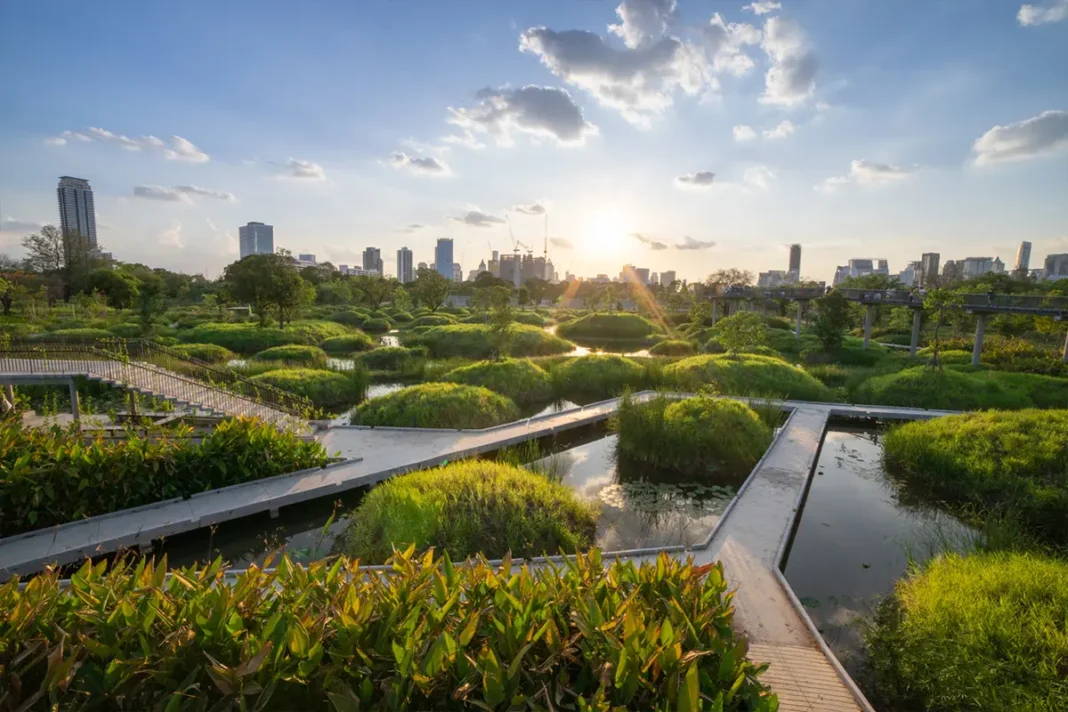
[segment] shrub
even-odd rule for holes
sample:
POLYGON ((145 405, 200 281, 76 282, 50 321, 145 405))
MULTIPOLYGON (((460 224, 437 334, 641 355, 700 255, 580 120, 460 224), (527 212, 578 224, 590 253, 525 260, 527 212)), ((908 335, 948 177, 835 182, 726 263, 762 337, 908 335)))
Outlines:
POLYGON ((664 377, 678 387, 688 390, 696 390, 703 384, 713 385, 721 393, 735 395, 773 396, 798 400, 823 401, 832 399, 832 393, 820 382, 802 369, 773 357, 751 354, 743 354, 735 357, 724 355, 704 355, 687 358, 665 367, 664 377))
POLYGON ((430 314, 413 319, 408 325, 409 327, 432 326, 443 326, 455 324, 457 320, 452 316, 448 314, 438 313, 430 314))
POLYGON ((447 373, 443 379, 447 381, 488 388, 509 398, 520 405, 550 401, 553 394, 552 379, 545 370, 526 359, 506 359, 498 361, 484 361, 461 367, 447 373))
POLYGON ((855 389, 853 397, 856 402, 932 409, 969 410, 988 408, 1020 408, 1029 406, 1029 400, 1019 392, 1006 389, 995 381, 985 380, 970 374, 947 369, 943 371, 919 366, 902 370, 898 372, 872 377, 855 389))
POLYGON ((615 355, 592 355, 572 359, 555 368, 552 373, 557 395, 563 398, 574 399, 601 399, 615 396, 629 389, 642 387, 644 381, 645 371, 642 365, 631 359, 615 355))
POLYGON ((568 487, 517 466, 486 461, 468 461, 399 476, 373 488, 354 513, 345 536, 345 554, 372 563, 382 563, 395 549, 403 550, 413 544, 419 551, 430 546, 455 558, 481 554, 488 557, 514 556, 533 557, 546 554, 571 553, 590 545, 596 530, 597 509, 579 499, 568 487))
POLYGON ((358 360, 368 369, 374 371, 403 371, 409 368, 412 363, 425 356, 425 350, 401 347, 381 347, 360 355, 358 360))
POLYGON ((414 319, 410 313, 403 311, 395 311, 391 316, 392 321, 396 323, 407 323, 412 321, 414 319))
POLYGON ((133 322, 128 322, 115 325, 108 329, 111 335, 122 338, 134 338, 139 337, 142 333, 142 327, 139 323, 133 322))
POLYGON ((314 367, 325 368, 327 356, 324 350, 316 346, 300 345, 287 345, 267 349, 256 354, 254 358, 260 361, 279 362, 298 364, 307 364, 314 367))
POLYGON ((762 421, 756 411, 744 404, 735 401, 698 397, 674 401, 660 396, 638 404, 627 396, 611 419, 610 428, 619 434, 617 451, 631 460, 655 467, 691 474, 708 473, 737 477, 747 475, 771 443, 772 429, 762 421))
POLYGON ((112 339, 116 337, 109 330, 94 328, 70 328, 68 329, 61 329, 46 333, 41 333, 29 335, 27 339, 34 341, 56 341, 85 342, 95 341, 105 339, 112 339))
POLYGON ((717 340, 732 354, 751 352, 758 347, 765 345, 766 340, 765 333, 766 329, 760 316, 753 312, 740 312, 719 320, 712 330, 717 340))
POLYGON ((788 331, 792 332, 796 325, 784 317, 772 316, 764 316, 762 319, 764 323, 768 328, 788 331))
POLYGON ((358 311, 351 309, 337 312, 327 317, 328 320, 334 322, 345 325, 358 328, 362 328, 369 317, 366 312, 358 311))
POLYGON ((272 347, 293 344, 309 344, 316 345, 331 337, 351 334, 350 330, 339 324, 328 321, 296 321, 282 329, 272 327, 260 328, 257 324, 245 323, 205 323, 180 333, 181 340, 188 343, 206 343, 219 345, 241 354, 254 354, 272 347))
POLYGON ((953 554, 936 559, 922 572, 898 582, 893 598, 881 607, 867 639, 877 687, 899 709, 921 709, 936 712, 983 709, 993 712, 1027 712, 1062 709, 1068 693, 1065 665, 1068 660, 1068 636, 1063 625, 1068 604, 1068 562, 1034 554, 1000 552, 963 557, 953 554))
MULTIPOLYGON (((494 335, 490 326, 473 324, 452 324, 452 325, 432 327, 421 333, 409 332, 402 337, 408 345, 424 345, 434 358, 463 357, 477 359, 486 359, 495 353, 494 335)), ((574 345, 567 341, 536 327, 526 325, 512 324, 508 330, 508 354, 517 357, 552 355, 566 353, 573 349, 574 345)))
POLYGON ((235 358, 235 354, 227 349, 213 344, 177 344, 169 348, 184 356, 210 363, 225 363, 235 358))
POLYGON ((358 331, 344 336, 336 336, 327 339, 320 343, 320 348, 328 354, 340 356, 347 356, 356 352, 365 351, 374 348, 374 340, 362 331, 358 331))
POLYGON ((658 343, 651 347, 649 351, 651 355, 676 356, 691 355, 695 353, 695 347, 692 342, 681 340, 666 340, 658 343))
POLYGON ((358 407, 351 418, 354 424, 401 427, 479 429, 513 421, 519 417, 518 408, 511 400, 485 388, 451 383, 427 383, 405 388, 367 401, 358 407))
POLYGON ((251 382, 264 384, 308 398, 314 405, 324 408, 331 408, 351 405, 360 401, 364 396, 368 382, 367 374, 359 368, 346 372, 341 372, 308 368, 284 368, 270 371, 251 377, 251 382))
POLYGON ((869 342, 869 347, 864 349, 862 340, 854 337, 844 337, 840 346, 831 351, 826 351, 820 346, 808 346, 801 349, 801 356, 805 362, 813 364, 824 363, 836 363, 849 366, 861 366, 870 367, 888 359, 898 358, 885 347, 873 342, 869 342))
POLYGON ((1028 529, 1049 541, 1068 542, 1068 411, 1021 410, 1023 411, 974 413, 913 422, 891 430, 884 438, 884 454, 889 471, 903 475, 909 485, 931 493, 940 500, 1018 519, 1028 529))
POLYGON ((1028 399, 1033 406, 1040 408, 1047 408, 1068 409, 1068 379, 1030 373, 1018 373, 998 371, 981 371, 974 374, 975 378, 986 381, 991 381, 1008 390, 1015 392, 1028 399))
POLYGON ((363 326, 364 330, 371 332, 384 332, 388 331, 392 328, 392 324, 388 319, 375 317, 366 321, 363 326))
POLYGON ((557 331, 562 336, 569 339, 592 339, 641 340, 657 331, 656 325, 644 317, 628 313, 593 313, 565 323, 561 323, 557 331))
POLYGON ((548 322, 544 317, 534 312, 526 311, 519 311, 512 314, 516 323, 542 327, 544 327, 548 322))
POLYGON ((198 492, 326 464, 327 458, 321 443, 304 441, 257 420, 236 419, 224 421, 199 444, 190 443, 190 430, 150 432, 147 437, 130 430, 125 439, 105 440, 101 437, 87 445, 77 428, 22 429, 19 423, 7 419, 0 424, 0 537, 177 497, 187 497, 198 492))

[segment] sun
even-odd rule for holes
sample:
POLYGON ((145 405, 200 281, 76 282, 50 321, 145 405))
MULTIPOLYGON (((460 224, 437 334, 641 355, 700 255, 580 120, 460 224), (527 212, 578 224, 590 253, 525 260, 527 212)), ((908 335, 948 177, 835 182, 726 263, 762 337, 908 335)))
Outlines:
POLYGON ((619 214, 613 211, 604 211, 594 216, 586 226, 584 244, 589 251, 597 253, 616 252, 620 249, 624 238, 626 230, 624 222, 619 214))

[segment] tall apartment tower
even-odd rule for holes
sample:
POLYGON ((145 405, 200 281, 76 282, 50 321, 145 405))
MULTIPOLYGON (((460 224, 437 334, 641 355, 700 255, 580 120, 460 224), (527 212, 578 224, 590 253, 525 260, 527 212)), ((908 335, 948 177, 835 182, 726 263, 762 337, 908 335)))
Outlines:
POLYGON ((363 270, 368 271, 377 271, 380 277, 384 275, 380 249, 375 247, 366 247, 363 253, 363 270))
POLYGON ((453 280, 454 275, 453 264, 453 240, 450 238, 438 238, 435 250, 435 270, 444 277, 449 280, 453 280))
POLYGON ((789 252, 789 265, 788 272, 789 278, 792 282, 796 282, 800 281, 801 251, 801 245, 796 243, 790 245, 789 252))
POLYGON ((937 285, 939 273, 940 257, 940 253, 923 253, 921 256, 921 267, 919 281, 919 286, 926 287, 932 287, 937 285))
POLYGON ((97 248, 97 239, 93 191, 89 184, 88 180, 66 176, 59 178, 57 192, 58 204, 60 216, 61 228, 64 235, 73 234, 79 234, 88 239, 89 248, 97 248))
POLYGON ((1028 241, 1022 241, 1019 246, 1015 261, 1014 270, 1015 276, 1020 277, 1026 277, 1028 273, 1032 244, 1028 241))
POLYGON ((413 252, 406 247, 402 247, 397 252, 397 278, 400 283, 404 284, 414 281, 413 258, 413 252))
POLYGON ((249 222, 246 226, 239 226, 239 253, 240 259, 256 254, 272 254, 274 249, 273 226, 258 222, 249 222))

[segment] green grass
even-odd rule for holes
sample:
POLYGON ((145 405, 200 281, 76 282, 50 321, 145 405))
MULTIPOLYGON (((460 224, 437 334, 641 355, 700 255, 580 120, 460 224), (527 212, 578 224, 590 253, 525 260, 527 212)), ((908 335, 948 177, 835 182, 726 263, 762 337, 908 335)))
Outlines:
POLYGON ((364 330, 370 332, 387 332, 392 328, 392 324, 389 319, 380 317, 375 317, 364 322, 363 327, 364 330))
POLYGON ((34 341, 77 341, 81 342, 115 338, 114 334, 108 330, 96 328, 66 328, 44 333, 40 333, 29 335, 28 339, 34 341))
POLYGON ((336 312, 327 317, 328 320, 334 322, 356 328, 362 328, 369 317, 367 311, 358 311, 354 309, 347 309, 342 311, 336 312))
POLYGON ((368 381, 366 373, 359 369, 343 373, 334 371, 306 368, 283 368, 268 371, 250 378, 253 382, 266 384, 293 393, 307 397, 318 407, 329 409, 352 405, 362 400, 365 394, 368 381))
POLYGON ((113 336, 123 338, 136 338, 142 335, 143 331, 141 325, 136 322, 126 322, 111 326, 108 330, 113 336))
POLYGON ((571 553, 590 545, 595 534, 597 515, 595 507, 580 500, 570 489, 522 468, 483 460, 461 462, 434 469, 398 476, 373 488, 355 512, 344 538, 345 553, 370 563, 382 563, 395 548, 403 550, 412 545, 421 550, 431 546, 455 559, 480 554, 494 559, 510 552, 512 556, 533 557, 544 554, 571 553))
POLYGON ((606 339, 627 341, 628 340, 642 340, 658 331, 657 326, 651 321, 637 314, 623 313, 593 313, 559 325, 557 332, 562 337, 578 341, 593 339, 599 342, 606 339))
POLYGON ((878 691, 898 709, 955 712, 959 710, 982 710, 992 712, 1052 712, 1064 710, 1068 694, 1068 629, 1065 625, 1065 613, 1068 609, 1068 562, 1027 553, 992 553, 963 557, 953 554, 936 559, 923 570, 897 584, 893 597, 880 610, 867 641, 878 691))
POLYGON ((619 395, 625 391, 642 387, 645 382, 646 371, 643 365, 632 359, 615 355, 590 355, 571 359, 551 369, 555 389, 558 397, 571 400, 588 401, 604 399, 619 395))
POLYGON ((187 343, 207 343, 222 346, 240 354, 254 354, 272 347, 293 344, 304 344, 317 345, 332 337, 350 335, 352 331, 343 325, 329 321, 310 321, 296 321, 282 329, 275 327, 260 328, 257 324, 245 323, 206 323, 179 333, 180 340, 187 343))
POLYGON ((859 403, 951 410, 972 410, 990 408, 1014 409, 1028 407, 1032 402, 1023 392, 1006 387, 997 381, 976 374, 964 373, 951 369, 940 371, 923 366, 916 366, 893 373, 875 376, 863 382, 853 391, 852 400, 859 403))
POLYGON ((347 356, 374 348, 374 341, 370 336, 360 331, 341 336, 336 336, 326 339, 320 343, 320 348, 327 353, 334 356, 347 356))
POLYGON ((509 398, 520 406, 550 401, 553 396, 553 382, 548 372, 526 359, 505 359, 497 361, 482 361, 453 370, 444 376, 445 381, 488 388, 509 398))
POLYGON ((511 400, 486 388, 449 383, 426 383, 405 388, 365 402, 357 408, 352 417, 353 424, 380 426, 434 428, 479 429, 517 420, 520 411, 511 400))
POLYGON ((681 389, 695 391, 703 385, 711 385, 721 394, 765 396, 811 401, 827 401, 833 399, 833 392, 804 370, 775 357, 753 354, 741 354, 736 357, 716 354, 696 356, 681 360, 664 369, 664 377, 670 383, 681 389))
POLYGON ((658 356, 684 356, 693 355, 696 351, 695 344, 689 341, 672 339, 662 341, 652 346, 649 350, 650 354, 658 356))
POLYGON ((986 516, 1001 516, 1016 520, 1029 531, 1047 541, 1068 545, 1068 411, 1031 409, 1011 412, 989 412, 965 414, 909 423, 890 430, 884 438, 884 455, 888 471, 903 478, 907 485, 934 499, 986 516))
POLYGON ((412 315, 408 312, 404 311, 395 311, 389 316, 394 323, 401 324, 411 322, 413 319, 412 315))
POLYGON ((254 358, 259 361, 278 362, 303 366, 311 368, 325 368, 327 359, 326 351, 316 346, 302 345, 293 344, 284 346, 273 347, 255 354, 254 358))
MULTIPOLYGON (((402 333, 402 339, 406 345, 426 347, 430 355, 436 358, 463 357, 475 359, 484 359, 493 356, 495 352, 494 335, 490 326, 474 324, 451 324, 451 325, 431 327, 421 333, 402 333)), ((511 324, 508 330, 508 355, 516 357, 539 356, 566 353, 574 348, 573 344, 534 326, 511 324)))
POLYGON ((425 357, 425 350, 402 347, 381 347, 359 355, 358 360, 367 370, 385 372, 401 372, 410 370, 416 363, 425 357))
POLYGON ((617 452, 631 461, 657 468, 690 474, 735 477, 745 477, 771 443, 772 430, 755 410, 744 404, 733 401, 701 397, 673 400, 660 396, 639 404, 626 397, 610 422, 611 429, 619 435, 617 452))
POLYGON ((169 348, 182 355, 210 363, 225 363, 236 358, 235 354, 226 348, 212 344, 177 344, 169 348))
POLYGON ((450 314, 438 313, 420 316, 415 318, 406 325, 406 328, 410 328, 424 326, 434 327, 451 325, 457 323, 457 319, 450 314))
POLYGON ((805 362, 813 364, 834 363, 847 366, 874 367, 888 360, 905 360, 904 356, 874 342, 869 342, 869 349, 864 349, 862 340, 848 335, 843 341, 841 347, 831 353, 821 349, 818 344, 802 349, 801 356, 805 362))

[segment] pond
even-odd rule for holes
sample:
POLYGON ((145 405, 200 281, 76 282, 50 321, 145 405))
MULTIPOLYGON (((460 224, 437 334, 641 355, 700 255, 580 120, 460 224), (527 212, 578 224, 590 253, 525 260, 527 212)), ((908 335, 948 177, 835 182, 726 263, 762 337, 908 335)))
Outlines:
POLYGON ((946 513, 909 502, 883 468, 881 439, 878 431, 835 427, 826 432, 809 492, 784 567, 784 574, 832 651, 863 688, 868 677, 862 639, 863 624, 906 572, 910 558, 922 560, 943 549, 964 549, 975 532, 946 513))
MULTIPOLYGON (((648 348, 628 351, 625 347, 615 349, 604 347, 587 347, 576 344, 575 348, 569 352, 562 355, 567 356, 585 356, 597 354, 608 354, 619 355, 627 357, 650 357, 651 355, 648 348)), ((559 325, 550 325, 543 328, 549 333, 555 335, 559 325)))

